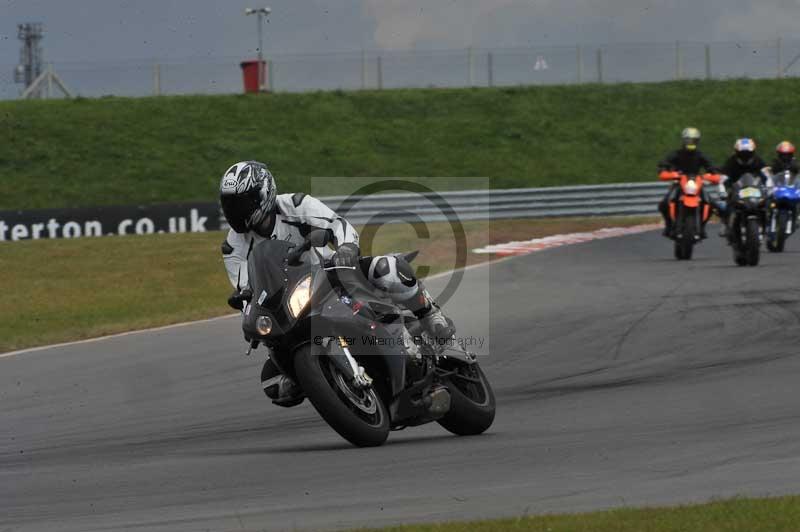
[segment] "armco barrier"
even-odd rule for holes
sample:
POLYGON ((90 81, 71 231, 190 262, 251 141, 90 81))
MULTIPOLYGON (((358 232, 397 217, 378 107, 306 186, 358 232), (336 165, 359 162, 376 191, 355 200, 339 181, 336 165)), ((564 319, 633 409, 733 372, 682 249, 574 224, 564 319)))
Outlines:
POLYGON ((455 215, 461 220, 472 220, 580 216, 656 214, 656 205, 666 191, 666 183, 655 182, 581 186, 461 191, 422 194, 410 193, 382 194, 363 197, 339 196, 320 198, 340 214, 346 214, 348 221, 355 225, 370 223, 389 223, 419 221, 429 222, 446 221, 455 215))
MULTIPOLYGON (((412 193, 379 194, 367 196, 336 196, 319 198, 355 225, 363 225, 368 223, 431 222, 454 220, 496 220, 522 218, 616 215, 656 214, 656 205, 666 190, 666 183, 655 182, 559 187, 454 191, 422 194, 412 193)), ((17 211, 0 211, 0 240, 20 240, 34 238, 64 238, 131 233, 174 232, 191 232, 228 228, 215 202, 190 204, 17 211)))

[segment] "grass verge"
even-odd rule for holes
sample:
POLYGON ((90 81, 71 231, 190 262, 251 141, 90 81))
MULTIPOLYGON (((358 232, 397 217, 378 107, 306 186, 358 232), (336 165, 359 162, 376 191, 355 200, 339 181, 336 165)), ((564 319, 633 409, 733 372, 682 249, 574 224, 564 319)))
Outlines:
MULTIPOLYGON (((0 243, 0 290, 4 301, 0 308, 0 352, 223 315, 232 312, 225 303, 231 289, 224 271, 219 250, 224 234, 208 233, 89 238, 72 240, 43 240, 0 243)), ((518 220, 498 222, 466 222, 467 249, 488 244, 619 225, 633 225, 653 219, 638 218, 518 220)), ((411 225, 384 225, 375 235, 372 248, 363 251, 375 253, 421 249, 416 263, 433 273, 454 268, 455 246, 449 224, 427 224, 428 238, 419 239, 411 225)), ((468 253, 468 265, 489 260, 491 256, 468 253)))
MULTIPOLYGON (((585 85, 466 89, 431 89, 255 95, 80 99, 69 101, 0 101, 0 210, 215 199, 221 173, 235 161, 256 158, 270 163, 283 190, 301 190, 319 195, 342 190, 340 180, 331 180, 328 190, 308 190, 310 176, 489 177, 494 188, 573 184, 655 179, 655 163, 679 144, 679 130, 693 124, 703 131, 703 148, 717 162, 729 153, 736 136, 751 136, 768 148, 796 131, 800 110, 795 101, 800 79, 776 80, 691 81, 650 84, 585 85)), ((464 188, 455 179, 451 188, 464 188)))
POLYGON ((549 515, 499 520, 402 526, 377 529, 359 529, 359 532, 482 532, 508 531, 531 532, 751 532, 794 532, 800 529, 800 496, 752 499, 739 498, 696 505, 661 508, 623 509, 579 514, 559 515, 549 515))

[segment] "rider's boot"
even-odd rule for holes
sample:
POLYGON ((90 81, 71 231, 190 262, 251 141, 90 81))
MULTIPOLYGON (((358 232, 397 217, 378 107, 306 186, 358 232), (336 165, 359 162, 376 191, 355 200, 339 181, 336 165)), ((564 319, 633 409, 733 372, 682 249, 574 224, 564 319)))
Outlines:
POLYGON ((664 221, 664 229, 662 235, 669 238, 672 234, 672 230, 673 224, 671 219, 667 211, 661 208, 661 205, 659 205, 659 210, 661 214, 664 221))
POLYGON ((303 402, 305 395, 300 387, 290 378, 282 374, 272 360, 268 359, 265 363, 261 373, 262 386, 265 394, 272 400, 273 404, 284 407, 290 407, 295 406, 303 402))

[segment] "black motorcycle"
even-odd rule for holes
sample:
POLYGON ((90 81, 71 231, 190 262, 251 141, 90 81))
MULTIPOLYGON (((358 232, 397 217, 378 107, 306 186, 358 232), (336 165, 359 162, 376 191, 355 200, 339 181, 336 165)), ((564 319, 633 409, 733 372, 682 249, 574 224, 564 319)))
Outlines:
MULTIPOLYGON (((248 265, 251 297, 244 310, 243 330, 251 350, 261 345, 267 346, 269 357, 282 372, 296 381, 324 420, 345 439, 358 446, 378 446, 386 441, 389 431, 436 421, 447 430, 458 435, 479 435, 491 426, 495 413, 495 399, 492 390, 473 353, 466 350, 453 339, 434 339, 427 334, 410 311, 402 309, 380 294, 366 279, 358 268, 338 267, 324 260, 315 248, 327 246, 331 232, 318 230, 310 232, 302 246, 278 240, 265 240, 253 248, 248 265)), ((415 253, 403 256, 413 261, 415 253)))
POLYGON ((759 263, 761 235, 766 221, 766 193, 765 188, 760 177, 750 174, 744 174, 732 187, 731 207, 732 211, 729 241, 732 247, 735 263, 740 266, 755 266, 759 263))

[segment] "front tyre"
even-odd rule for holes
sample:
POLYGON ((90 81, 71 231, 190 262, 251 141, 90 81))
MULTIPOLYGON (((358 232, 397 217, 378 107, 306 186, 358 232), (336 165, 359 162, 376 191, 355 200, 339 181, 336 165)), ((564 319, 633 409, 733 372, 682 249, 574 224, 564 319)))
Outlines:
POLYGON ((491 387, 485 375, 477 363, 469 365, 465 364, 460 364, 453 369, 454 373, 443 380, 451 395, 451 407, 447 414, 437 421, 440 425, 450 432, 457 435, 475 435, 483 433, 492 425, 495 415, 495 398, 491 387))
POLYGON ((689 210, 685 208, 681 210, 681 217, 679 220, 679 225, 675 242, 675 257, 679 260, 691 260, 696 239, 697 231, 695 220, 695 214, 694 210, 689 210))
POLYGON ((339 434, 354 445, 361 447, 379 446, 386 442, 390 429, 390 418, 385 405, 373 388, 359 389, 352 386, 328 356, 307 345, 298 349, 294 357, 295 369, 299 383, 312 404, 324 420, 339 434))
POLYGON ((777 227, 775 237, 775 252, 783 252, 785 247, 785 243, 787 236, 790 213, 784 210, 779 210, 777 217, 777 227))
POLYGON ((757 219, 752 218, 747 221, 746 232, 745 253, 746 261, 749 266, 754 266, 758 265, 760 256, 760 225, 757 219))

